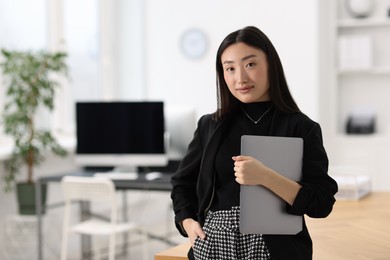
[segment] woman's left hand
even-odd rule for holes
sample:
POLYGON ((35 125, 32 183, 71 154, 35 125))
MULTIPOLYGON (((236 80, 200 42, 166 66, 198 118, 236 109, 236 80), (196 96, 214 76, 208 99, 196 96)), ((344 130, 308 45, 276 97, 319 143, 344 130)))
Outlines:
POLYGON ((239 156, 233 156, 232 158, 234 161, 234 169, 236 180, 239 184, 246 185, 264 185, 266 179, 270 169, 261 162, 250 156, 245 156, 241 155, 239 156))

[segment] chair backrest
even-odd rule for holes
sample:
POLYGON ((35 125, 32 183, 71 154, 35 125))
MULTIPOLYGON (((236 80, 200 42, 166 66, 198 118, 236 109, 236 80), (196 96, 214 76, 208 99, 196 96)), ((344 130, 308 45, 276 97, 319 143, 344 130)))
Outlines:
POLYGON ((69 176, 65 176, 62 180, 62 185, 63 193, 65 201, 81 200, 88 201, 115 201, 115 187, 112 180, 105 178, 87 177, 69 176))
MULTIPOLYGON (((115 187, 113 181, 107 178, 93 177, 64 176, 62 179, 61 183, 65 202, 63 232, 63 239, 61 259, 66 259, 66 254, 69 229, 71 225, 71 209, 72 201, 104 202, 110 206, 110 218, 107 222, 111 225, 110 244, 110 259, 114 259, 115 251, 114 252, 115 242, 115 226, 117 223, 117 215, 116 196, 115 187)), ((86 221, 94 216, 89 214, 78 219, 78 223, 86 221)), ((98 229, 100 225, 94 225, 93 229, 98 229)), ((90 228, 86 228, 84 232, 88 229, 91 232, 90 228)), ((106 227, 106 224, 101 226, 106 227)))

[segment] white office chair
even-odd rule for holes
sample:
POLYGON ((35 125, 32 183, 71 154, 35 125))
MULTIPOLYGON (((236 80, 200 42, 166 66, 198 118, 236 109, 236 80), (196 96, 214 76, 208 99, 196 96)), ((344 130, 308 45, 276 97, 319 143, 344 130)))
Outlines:
MULTIPOLYGON (((131 231, 138 231, 143 236, 143 259, 147 260, 147 234, 135 223, 117 223, 117 201, 115 189, 113 182, 110 179, 97 177, 83 177, 67 176, 62 179, 62 186, 65 203, 62 245, 61 252, 61 260, 66 260, 67 258, 68 243, 69 235, 72 233, 76 233, 84 235, 97 236, 109 236, 108 259, 113 260, 115 259, 115 253, 116 235, 131 231), (71 206, 73 201, 106 202, 111 205, 110 218, 110 222, 106 221, 91 219, 74 224, 70 223, 71 206)), ((99 259, 101 251, 99 247, 95 259, 99 259)))

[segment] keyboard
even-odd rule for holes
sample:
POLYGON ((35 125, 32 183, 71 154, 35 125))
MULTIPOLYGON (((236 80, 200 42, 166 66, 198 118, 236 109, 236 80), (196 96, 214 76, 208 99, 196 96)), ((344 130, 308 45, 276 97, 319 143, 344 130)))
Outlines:
POLYGON ((108 178, 112 180, 136 180, 138 177, 138 173, 134 172, 107 172, 105 173, 96 173, 95 172, 94 177, 104 177, 108 178))

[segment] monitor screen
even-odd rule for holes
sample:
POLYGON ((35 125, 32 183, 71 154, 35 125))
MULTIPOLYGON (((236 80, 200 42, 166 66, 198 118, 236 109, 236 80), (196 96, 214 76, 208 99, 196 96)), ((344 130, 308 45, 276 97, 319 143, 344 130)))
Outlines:
POLYGON ((144 166, 165 165, 167 160, 165 152, 164 139, 164 109, 163 102, 76 102, 76 134, 77 138, 76 155, 76 161, 80 164, 86 166, 144 166))

